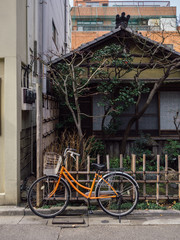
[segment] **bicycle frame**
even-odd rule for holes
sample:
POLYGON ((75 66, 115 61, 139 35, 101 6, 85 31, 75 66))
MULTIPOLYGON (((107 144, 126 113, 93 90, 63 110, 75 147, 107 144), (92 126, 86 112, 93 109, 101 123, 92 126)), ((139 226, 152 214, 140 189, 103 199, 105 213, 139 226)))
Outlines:
POLYGON ((112 186, 104 179, 103 179, 102 175, 100 175, 97 173, 96 172, 92 183, 92 184, 90 188, 82 185, 73 178, 73 177, 64 166, 62 166, 60 171, 59 178, 57 182, 55 187, 51 193, 50 192, 49 198, 53 196, 55 193, 58 187, 62 176, 64 176, 64 177, 75 190, 80 194, 87 199, 93 200, 91 199, 96 199, 111 198, 115 198, 119 195, 118 194, 112 186), (97 177, 98 177, 104 181, 111 189, 114 193, 115 194, 110 196, 108 195, 102 195, 98 197, 94 197, 90 195, 92 195, 93 188, 94 188, 97 177), (78 189, 72 182, 72 181, 74 182, 80 187, 84 189, 89 190, 89 192, 88 196, 78 189))

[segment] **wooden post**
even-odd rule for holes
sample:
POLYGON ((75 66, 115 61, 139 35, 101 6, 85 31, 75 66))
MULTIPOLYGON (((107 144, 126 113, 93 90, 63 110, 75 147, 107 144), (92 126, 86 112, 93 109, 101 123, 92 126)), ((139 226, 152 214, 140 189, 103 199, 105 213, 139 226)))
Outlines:
POLYGON ((146 199, 146 156, 147 155, 143 154, 143 182, 144 180, 143 187, 143 195, 146 199))
MULTIPOLYGON (((79 172, 78 174, 79 170, 79 158, 80 157, 76 156, 76 181, 80 180, 79 179, 79 172)), ((78 193, 76 190, 76 196, 78 200, 78 193)), ((79 188, 78 184, 76 187, 79 188)))
POLYGON ((109 155, 106 155, 107 168, 108 173, 110 169, 110 168, 109 155))
POLYGON ((90 157, 88 154, 87 159, 87 178, 88 186, 90 186, 90 157))
POLYGON ((100 164, 100 155, 98 153, 97 158, 97 163, 100 164))
POLYGON ((178 157, 178 161, 179 175, 179 203, 180 201, 180 154, 178 157))
POLYGON ((131 165, 131 169, 133 173, 133 177, 136 178, 136 155, 134 154, 132 154, 131 165))
POLYGON ((120 169, 124 168, 123 167, 123 156, 124 155, 120 154, 120 169))
MULTIPOLYGON (((120 154, 120 169, 123 168, 123 154, 120 154)), ((121 183, 120 185, 120 189, 123 193, 123 183, 121 183)), ((123 169, 122 170, 123 172, 123 169)))
POLYGON ((160 173, 160 155, 157 155, 157 177, 156 192, 156 203, 159 204, 159 187, 160 173))
POLYGON ((168 157, 169 156, 165 155, 165 177, 166 191, 166 197, 168 197, 168 157))
MULTIPOLYGON (((131 165, 131 169, 133 173, 133 177, 136 178, 136 155, 132 154, 131 165)), ((135 199, 135 192, 134 189, 132 195, 133 193, 133 199, 135 199)))

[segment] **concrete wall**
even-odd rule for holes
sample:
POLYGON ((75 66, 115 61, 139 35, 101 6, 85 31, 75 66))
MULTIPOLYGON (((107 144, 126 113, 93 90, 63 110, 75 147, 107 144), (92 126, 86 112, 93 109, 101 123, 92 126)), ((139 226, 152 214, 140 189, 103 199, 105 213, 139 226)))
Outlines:
POLYGON ((18 69, 19 59, 20 54, 17 47, 19 38, 17 26, 17 16, 22 17, 21 12, 18 8, 18 2, 24 6, 23 1, 19 1, 4 0, 1 1, 0 16, 0 27, 1 31, 0 46, 0 57, 1 61, 0 66, 0 75, 2 80, 1 89, 1 117, 2 131, 0 137, 0 147, 1 157, 0 161, 1 165, 0 172, 1 179, 0 190, 0 204, 16 204, 19 202, 20 182, 20 139, 21 117, 21 113, 20 96, 19 92, 20 88, 20 78, 18 69))
MULTIPOLYGON (((46 45, 46 50, 50 47, 55 48, 52 44, 52 40, 50 36, 52 23, 50 16, 54 17, 59 34, 60 41, 58 42, 59 50, 64 42, 63 34, 61 34, 63 23, 56 23, 63 19, 64 15, 62 6, 63 6, 64 1, 52 0, 45 1, 35 0, 1 0, 0 15, 0 27, 1 31, 0 44, 0 77, 1 81, 0 96, 0 170, 0 205, 9 204, 17 205, 20 200, 20 179, 25 177, 32 170, 31 161, 34 156, 34 147, 32 153, 32 147, 34 146, 35 134, 35 109, 30 111, 21 111, 21 81, 23 76, 22 71, 22 65, 26 66, 31 63, 31 57, 34 53, 34 41, 40 42, 38 50, 42 49, 43 40, 47 38, 46 45), (46 31, 43 32, 42 25, 42 16, 46 18, 46 31), (45 16, 42 15, 42 9, 45 4, 46 12, 45 16)), ((39 79, 38 75, 33 74, 34 68, 34 64, 32 64, 32 71, 29 75, 30 81, 29 87, 35 88, 36 83, 39 79)))

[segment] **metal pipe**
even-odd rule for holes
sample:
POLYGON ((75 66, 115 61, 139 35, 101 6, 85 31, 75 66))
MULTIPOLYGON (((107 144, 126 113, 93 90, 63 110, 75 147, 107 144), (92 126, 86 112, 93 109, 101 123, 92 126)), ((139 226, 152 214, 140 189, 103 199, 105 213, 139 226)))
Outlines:
POLYGON ((67 0, 65 0, 64 3, 64 40, 65 54, 67 53, 67 0))

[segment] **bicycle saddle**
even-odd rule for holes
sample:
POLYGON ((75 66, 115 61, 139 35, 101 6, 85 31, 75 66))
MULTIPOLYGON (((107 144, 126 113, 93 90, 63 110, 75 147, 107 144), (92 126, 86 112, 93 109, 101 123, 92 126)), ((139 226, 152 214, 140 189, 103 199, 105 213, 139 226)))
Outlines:
POLYGON ((107 167, 103 164, 92 163, 91 165, 94 169, 102 171, 100 170, 104 170, 105 167, 107 167))

